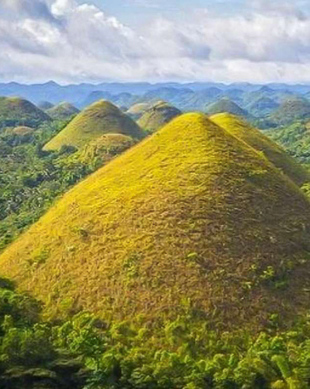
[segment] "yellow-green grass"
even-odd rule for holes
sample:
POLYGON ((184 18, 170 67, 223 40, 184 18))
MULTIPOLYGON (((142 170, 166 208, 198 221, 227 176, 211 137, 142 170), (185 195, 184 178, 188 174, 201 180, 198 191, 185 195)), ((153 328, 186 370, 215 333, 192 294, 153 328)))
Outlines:
POLYGON ((88 107, 80 113, 58 134, 49 142, 44 147, 45 150, 58 150, 65 145, 73 146, 79 149, 83 147, 93 140, 107 133, 117 133, 133 137, 134 138, 140 138, 144 135, 142 131, 135 122, 114 105, 107 101, 101 100, 88 107))
POLYGON ((310 176, 309 172, 290 156, 278 145, 267 137, 260 131, 252 127, 245 121, 242 118, 226 113, 214 115, 210 118, 213 122, 227 130, 230 133, 251 146, 258 151, 262 152, 273 164, 289 177, 297 184, 301 186, 306 182, 310 182, 310 176))
POLYGON ((170 122, 174 118, 181 115, 182 113, 180 110, 163 101, 160 101, 150 107, 140 118, 137 123, 138 123, 140 127, 150 133, 156 132, 159 129, 170 122))
POLYGON ((30 102, 24 99, 17 97, 0 97, 0 127, 9 127, 21 125, 22 126, 32 126, 36 127, 45 121, 50 121, 51 119, 47 114, 30 102))
POLYGON ((53 208, 0 256, 0 274, 16 281, 19 289, 29 291, 47 304, 46 315, 59 317, 65 310, 87 309, 109 319, 128 319, 142 322, 159 320, 164 317, 173 317, 190 306, 220 328, 248 327, 254 331, 264 327, 271 315, 279 314, 283 325, 289 325, 290 321, 309 309, 310 269, 309 255, 310 243, 310 204, 297 186, 270 163, 265 156, 211 121, 203 114, 195 113, 180 116, 158 132, 115 159, 69 191, 53 208))
POLYGON ((76 107, 71 104, 67 102, 63 102, 46 110, 46 113, 52 118, 56 120, 66 120, 71 118, 76 115, 80 112, 76 107))
POLYGON ((78 152, 73 154, 71 158, 82 162, 88 164, 92 164, 97 162, 97 161, 102 163, 106 162, 115 156, 121 153, 127 149, 133 146, 135 142, 131 137, 120 134, 106 134, 92 141, 78 152))

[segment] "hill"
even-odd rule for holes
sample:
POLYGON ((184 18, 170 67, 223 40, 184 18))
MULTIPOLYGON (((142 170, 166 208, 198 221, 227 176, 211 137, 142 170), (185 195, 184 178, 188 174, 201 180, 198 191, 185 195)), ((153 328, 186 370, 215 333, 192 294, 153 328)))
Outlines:
POLYGON ((149 103, 136 103, 128 109, 126 113, 135 120, 139 119, 150 107, 152 105, 149 103))
POLYGON ((54 107, 54 104, 50 103, 52 102, 46 101, 40 101, 37 105, 37 107, 44 111, 50 109, 54 107))
POLYGON ((219 113, 224 113, 224 112, 239 116, 245 117, 249 114, 234 102, 228 98, 225 97, 207 106, 206 111, 207 115, 213 115, 219 113))
POLYGON ((287 125, 299 120, 303 120, 310 119, 310 102, 304 98, 296 97, 291 97, 293 98, 286 99, 280 106, 277 110, 270 115, 270 119, 278 125, 287 125))
POLYGON ((282 149, 281 147, 271 140, 258 130, 252 127, 242 119, 230 114, 219 114, 213 116, 210 118, 213 122, 222 127, 231 134, 242 140, 258 151, 263 153, 274 165, 294 181, 298 185, 300 186, 306 182, 310 182, 310 176, 308 172, 282 149))
POLYGON ((50 121, 51 119, 47 114, 28 101, 17 97, 0 97, 0 128, 8 127, 23 126, 36 127, 46 121, 50 121))
POLYGON ((133 146, 135 142, 131 137, 120 134, 106 134, 92 141, 79 151, 72 156, 73 160, 80 161, 85 164, 90 165, 98 164, 100 166, 102 165, 115 156, 121 153, 127 149, 133 146))
POLYGON ((176 117, 183 113, 178 109, 165 102, 161 101, 152 106, 142 115, 138 121, 139 126, 149 133, 153 133, 162 127, 176 117))
POLYGON ((261 117, 265 117, 263 116, 269 115, 279 107, 279 103, 278 103, 269 97, 261 97, 253 101, 246 107, 248 112, 254 116, 261 117))
POLYGON ((76 107, 71 104, 67 102, 63 102, 51 108, 46 110, 46 112, 52 119, 59 120, 68 120, 79 113, 80 112, 76 107))
POLYGON ((33 134, 34 131, 35 130, 29 127, 23 126, 17 126, 19 127, 15 127, 12 131, 12 134, 20 136, 25 136, 33 134))
POLYGON ((91 141, 107 133, 117 133, 133 137, 134 138, 141 138, 143 134, 139 127, 133 120, 123 113, 118 108, 108 101, 101 100, 91 105, 80 113, 58 134, 49 142, 44 147, 45 150, 58 150, 65 145, 73 146, 77 148, 81 148, 91 141))
POLYGON ((0 256, 0 272, 16 281, 20 289, 29 291, 47 303, 47 315, 57 315, 82 308, 111 319, 138 320, 140 324, 167 317, 175 317, 185 311, 217 325, 218 329, 248 327, 253 330, 264 327, 271 317, 277 317, 279 322, 287 326, 297 315, 309 310, 310 264, 308 259, 310 247, 310 204, 298 188, 261 154, 208 119, 204 114, 181 115, 151 137, 140 143, 73 188, 37 223, 0 256))

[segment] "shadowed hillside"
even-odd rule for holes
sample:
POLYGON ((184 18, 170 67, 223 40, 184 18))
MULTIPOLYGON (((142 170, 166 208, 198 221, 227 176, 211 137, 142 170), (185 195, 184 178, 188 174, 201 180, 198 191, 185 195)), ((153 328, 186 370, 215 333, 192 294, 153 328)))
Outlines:
POLYGON ((278 168, 295 182, 298 186, 310 181, 310 176, 307 170, 305 169, 297 162, 285 152, 282 148, 272 141, 258 130, 252 127, 245 121, 233 115, 227 114, 221 114, 215 115, 210 118, 213 122, 227 130, 230 133, 248 144, 258 151, 263 152, 266 157, 278 168))
POLYGON ((77 148, 81 148, 93 140, 107 133, 117 133, 133 137, 134 138, 140 138, 143 136, 142 132, 136 123, 130 118, 120 111, 121 110, 108 101, 101 100, 88 107, 79 114, 58 134, 49 142, 44 146, 45 150, 59 150, 63 145, 73 146, 77 148))
POLYGON ((0 256, 0 273, 17 281, 20 289, 28 290, 47 303, 47 314, 60 314, 63 304, 74 310, 82 307, 108 317, 144 321, 175 316, 188 305, 213 322, 231 328, 242 325, 255 329, 264 325, 271 315, 279 315, 286 326, 299 314, 309 309, 310 267, 309 257, 310 243, 310 204, 296 185, 251 147, 212 122, 204 114, 187 114, 179 117, 148 139, 134 147, 73 188, 37 223, 0 256))
POLYGON ((0 97, 0 128, 6 127, 23 126, 36 127, 46 121, 50 121, 51 119, 47 114, 28 101, 17 97, 0 97))
POLYGON ((153 133, 162 127, 176 117, 183 113, 178 109, 165 102, 161 101, 152 106, 142 115, 138 121, 139 126, 149 133, 153 133))

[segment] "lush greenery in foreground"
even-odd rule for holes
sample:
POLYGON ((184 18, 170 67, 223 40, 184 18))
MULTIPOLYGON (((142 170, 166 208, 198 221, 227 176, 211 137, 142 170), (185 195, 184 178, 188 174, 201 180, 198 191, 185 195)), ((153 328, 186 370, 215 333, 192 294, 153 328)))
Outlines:
MULTIPOLYGON (((77 314, 67 321, 54 323, 42 321, 40 317, 40 304, 29 296, 17 293, 11 283, 5 280, 1 280, 0 295, 0 387, 7 389, 61 388, 114 389, 148 389, 152 388, 172 389, 201 389, 205 388, 250 389, 298 389, 308 388, 310 384, 310 321, 303 322, 294 330, 282 332, 277 329, 277 317, 271 316, 265 332, 254 337, 242 330, 232 333, 226 332, 220 333, 210 328, 205 320, 188 305, 184 305, 184 312, 174 321, 164 321, 154 329, 151 324, 140 326, 138 317, 134 324, 126 322, 112 324, 98 319, 93 315, 85 312, 77 314)), ((62 308, 66 310, 65 300, 62 308)))

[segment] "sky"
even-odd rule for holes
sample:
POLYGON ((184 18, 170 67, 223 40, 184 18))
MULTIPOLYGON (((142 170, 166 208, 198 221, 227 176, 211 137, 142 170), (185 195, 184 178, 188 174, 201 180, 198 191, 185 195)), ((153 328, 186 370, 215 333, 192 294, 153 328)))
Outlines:
POLYGON ((267 83, 271 82, 310 83, 310 0, 75 0, 0 0, 0 82, 18 81, 28 83, 54 81, 64 84, 68 83, 117 81, 124 82, 146 81, 153 82, 175 81, 184 82, 202 81, 267 83))

